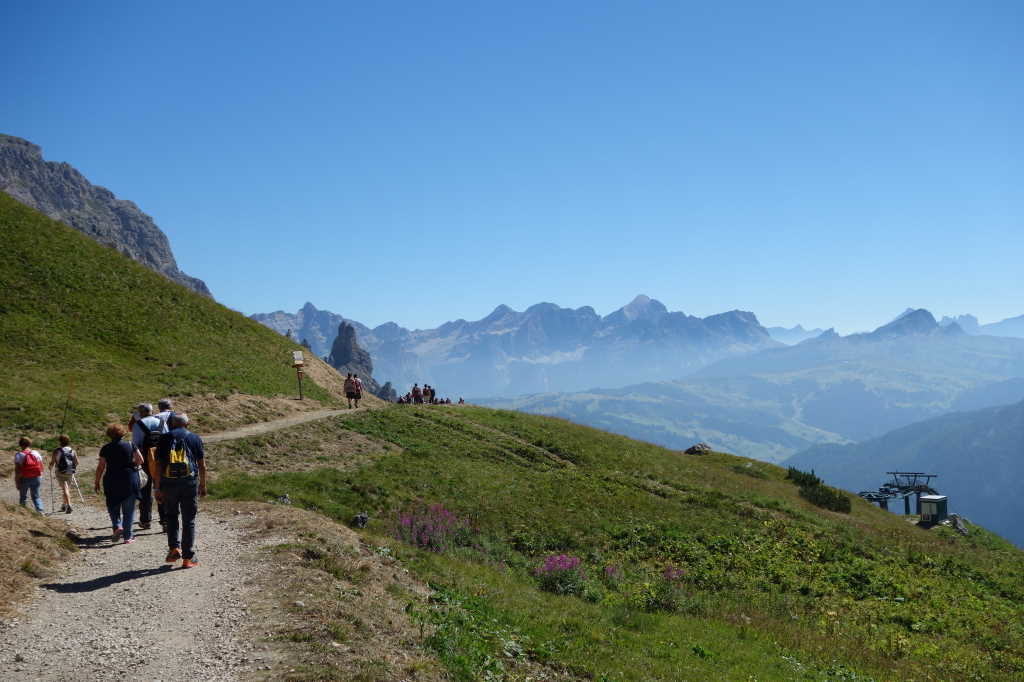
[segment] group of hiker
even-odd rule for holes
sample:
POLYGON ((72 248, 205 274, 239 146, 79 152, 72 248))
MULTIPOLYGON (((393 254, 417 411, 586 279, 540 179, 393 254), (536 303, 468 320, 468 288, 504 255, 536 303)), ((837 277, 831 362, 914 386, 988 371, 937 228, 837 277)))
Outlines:
MULTIPOLYGON (((134 530, 136 506, 139 512, 138 528, 146 531, 151 527, 153 501, 155 497, 159 521, 166 535, 169 547, 166 563, 174 563, 182 559, 182 569, 198 565, 195 555, 195 519, 198 512, 198 498, 206 495, 206 470, 204 446, 201 438, 188 430, 189 418, 187 414, 174 412, 169 398, 158 401, 160 411, 154 414, 151 403, 141 403, 135 407, 127 428, 119 423, 108 424, 105 431, 108 441, 100 450, 94 483, 95 493, 103 492, 112 528, 112 541, 130 544, 136 541, 134 530)), ((15 480, 21 505, 25 507, 30 494, 36 511, 44 513, 40 491, 43 472, 43 456, 31 448, 30 438, 22 437, 19 441, 19 451, 15 456, 15 480)), ((76 475, 79 459, 66 434, 59 437, 60 446, 51 453, 49 465, 54 479, 60 484, 63 503, 60 512, 72 514, 71 486, 79 487, 76 475)))
MULTIPOLYGON (((444 405, 449 405, 453 403, 450 398, 438 398, 434 387, 425 384, 422 388, 415 382, 410 391, 396 400, 397 404, 421 404, 444 405)), ((464 399, 460 397, 457 403, 461 405, 465 403, 464 399)))
POLYGON ((343 388, 348 404, 349 409, 359 406, 359 401, 362 397, 364 388, 363 383, 357 374, 349 372, 344 381, 343 388))

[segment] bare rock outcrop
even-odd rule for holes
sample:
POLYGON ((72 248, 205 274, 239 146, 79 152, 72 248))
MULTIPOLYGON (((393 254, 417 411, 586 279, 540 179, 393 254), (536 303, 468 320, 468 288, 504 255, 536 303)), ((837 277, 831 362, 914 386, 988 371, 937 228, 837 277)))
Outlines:
POLYGON ((380 391, 380 387, 372 377, 373 369, 373 364, 369 353, 358 344, 357 333, 355 327, 347 322, 342 322, 339 326, 337 336, 334 341, 327 362, 343 375, 350 372, 357 374, 363 382, 366 389, 376 395, 380 391))
POLYGON ((107 189, 90 183, 81 173, 67 163, 44 161, 40 147, 24 139, 0 134, 0 190, 21 202, 88 235, 100 243, 113 248, 170 279, 206 296, 213 297, 204 282, 179 270, 167 237, 149 216, 141 211, 133 202, 119 199, 107 189))

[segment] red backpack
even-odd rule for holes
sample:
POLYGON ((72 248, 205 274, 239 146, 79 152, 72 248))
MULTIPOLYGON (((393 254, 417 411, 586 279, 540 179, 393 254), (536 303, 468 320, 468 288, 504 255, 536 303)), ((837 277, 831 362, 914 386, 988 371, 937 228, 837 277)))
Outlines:
POLYGON ((21 478, 37 478, 42 476, 43 472, 43 468, 41 459, 37 457, 33 451, 27 449, 21 452, 24 455, 19 474, 21 478))

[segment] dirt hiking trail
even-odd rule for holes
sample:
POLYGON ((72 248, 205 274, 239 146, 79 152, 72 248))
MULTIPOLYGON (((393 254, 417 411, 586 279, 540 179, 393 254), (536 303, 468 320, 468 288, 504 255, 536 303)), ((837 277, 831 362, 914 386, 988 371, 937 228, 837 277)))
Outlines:
MULTIPOLYGON (((264 568, 256 555, 272 540, 249 540, 239 517, 210 511, 211 506, 201 499, 197 525, 196 556, 200 566, 185 570, 164 561, 169 547, 153 512, 152 530, 137 530, 134 544, 112 541, 110 520, 102 499, 90 494, 97 460, 95 447, 81 453, 78 481, 88 498, 83 504, 73 490, 73 514, 64 514, 51 509, 49 471, 44 475, 42 495, 47 514, 67 521, 81 551, 35 589, 31 597, 17 607, 21 614, 0 625, 0 681, 125 680, 233 680, 275 676, 274 655, 256 639, 245 636, 255 626, 246 606, 255 579, 264 568)), ((357 410, 319 410, 201 437, 207 444, 260 434, 357 410)), ((17 504, 17 492, 11 478, 0 481, 0 500, 17 504)), ((62 504, 56 492, 56 507, 62 504)))
POLYGON ((371 408, 365 407, 347 409, 327 409, 297 414, 274 420, 255 423, 227 431, 202 436, 204 443, 215 443, 258 435, 334 416, 364 411, 371 408))

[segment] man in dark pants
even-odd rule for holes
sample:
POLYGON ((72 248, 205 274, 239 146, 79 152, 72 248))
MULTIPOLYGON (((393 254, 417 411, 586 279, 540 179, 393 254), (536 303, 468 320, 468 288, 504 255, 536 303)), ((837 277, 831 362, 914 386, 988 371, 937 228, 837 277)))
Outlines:
MULTIPOLYGON (((145 531, 151 527, 152 490, 153 486, 154 451, 162 431, 162 423, 157 417, 152 415, 152 405, 148 403, 142 403, 135 408, 138 416, 131 427, 132 439, 133 444, 138 448, 143 457, 146 476, 146 484, 140 489, 139 508, 139 527, 145 531)), ((161 504, 157 503, 160 523, 163 528, 165 523, 161 504)))
POLYGON ((161 436, 156 453, 157 464, 154 485, 157 499, 163 506, 169 549, 166 562, 173 563, 182 558, 182 568, 191 568, 198 564, 194 552, 195 530, 195 519, 198 512, 198 497, 206 495, 206 469, 204 448, 201 438, 187 429, 189 419, 186 413, 174 413, 169 420, 170 431, 161 436), (181 530, 179 539, 179 513, 181 530))

